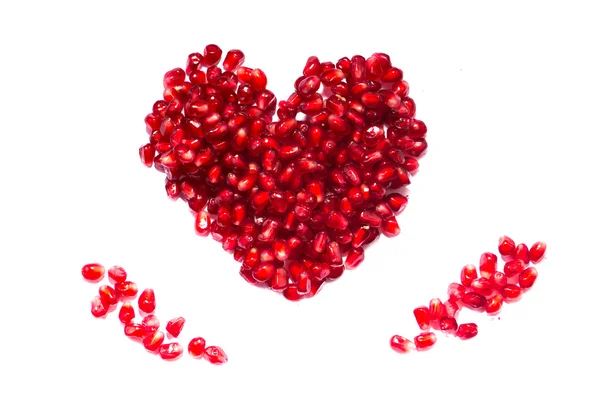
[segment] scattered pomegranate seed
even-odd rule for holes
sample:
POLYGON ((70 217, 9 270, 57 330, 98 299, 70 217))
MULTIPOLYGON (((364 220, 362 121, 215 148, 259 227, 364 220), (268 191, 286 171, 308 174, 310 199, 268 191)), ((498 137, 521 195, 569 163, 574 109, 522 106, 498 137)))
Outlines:
POLYGON ((189 343, 188 348, 188 353, 193 357, 200 357, 204 355, 206 344, 205 340, 201 337, 197 337, 192 339, 189 343))
POLYGON ((436 335, 432 332, 425 332, 418 335, 414 338, 414 342, 417 350, 424 350, 430 348, 436 343, 437 339, 436 335))
POLYGON ((519 286, 524 289, 527 289, 532 287, 536 280, 538 275, 537 269, 534 267, 528 267, 520 273, 519 278, 519 286))
POLYGON ((466 291, 465 287, 461 284, 457 283, 451 283, 448 288, 447 292, 450 299, 451 300, 455 302, 461 300, 464 295, 466 291))
POLYGON ((176 317, 178 318, 171 319, 167 324, 165 329, 170 335, 174 337, 178 337, 182 330, 185 323, 185 318, 181 317, 176 317))
POLYGON ((91 304, 91 312, 94 317, 102 317, 106 315, 108 310, 108 305, 104 304, 100 296, 95 296, 92 301, 91 304))
POLYGON ((91 264, 87 264, 83 266, 81 271, 84 278, 89 281, 94 282, 100 281, 105 275, 105 268, 99 264, 93 263, 91 264))
POLYGON ((415 344, 411 341, 403 337, 398 335, 394 335, 390 340, 390 345, 392 349, 400 353, 407 353, 412 351, 416 349, 415 344))
POLYGON ((108 272, 109 280, 110 278, 113 282, 118 283, 125 282, 127 278, 127 273, 124 268, 123 268, 119 266, 114 266, 110 268, 109 268, 108 272))
POLYGON ((497 256, 492 253, 486 252, 481 255, 480 262, 480 266, 479 268, 481 277, 486 278, 490 278, 496 270, 497 264, 497 256))
POLYGON ((486 300, 485 311, 489 314, 495 314, 499 312, 502 307, 503 303, 503 299, 501 295, 500 294, 496 294, 486 300))
POLYGON ((440 330, 444 332, 451 333, 457 332, 456 331, 458 326, 457 323, 456 319, 453 317, 445 316, 440 319, 440 330))
POLYGON ((506 262, 504 268, 504 273, 508 279, 509 278, 510 278, 521 273, 526 267, 526 265, 524 261, 520 259, 517 259, 506 262))
POLYGON ((135 312, 133 306, 128 301, 121 306, 118 316, 121 322, 126 324, 131 322, 135 317, 135 312))
POLYGON ((160 321, 155 315, 151 314, 149 315, 148 315, 143 318, 141 323, 143 327, 147 332, 152 333, 158 330, 160 326, 160 321))
POLYGON ((154 351, 158 350, 161 345, 163 344, 165 337, 163 332, 157 330, 152 333, 144 338, 142 342, 145 348, 150 351, 154 351))
POLYGON ((509 301, 513 301, 516 300, 521 297, 522 291, 521 287, 518 286, 513 284, 507 284, 502 288, 501 293, 504 299, 509 301))
POLYGON ((228 362, 228 358, 224 351, 220 347, 214 346, 210 346, 205 348, 203 356, 206 360, 213 364, 224 364, 228 362))
POLYGON ((482 277, 476 279, 472 281, 471 286, 472 290, 476 293, 481 295, 485 297, 489 296, 493 293, 494 289, 492 283, 486 278, 482 277))
POLYGON ((460 277, 462 285, 466 287, 470 287, 473 280, 477 278, 477 271, 474 265, 468 264, 470 265, 466 265, 462 268, 460 277))
POLYGON ((431 316, 428 307, 419 307, 413 310, 413 312, 418 325, 421 330, 425 330, 429 329, 431 320, 431 316))
POLYGON ((544 258, 546 250, 546 244, 543 242, 538 242, 534 243, 529 251, 529 255, 531 263, 538 263, 544 258))
POLYGON ((463 297, 461 301, 468 307, 472 309, 478 310, 484 308, 486 303, 486 298, 482 295, 475 292, 467 292, 463 297))
POLYGON ((466 323, 458 326, 458 328, 456 332, 456 336, 462 340, 465 340, 470 339, 476 336, 478 332, 478 328, 476 324, 474 323, 466 323))
POLYGON ((433 320, 439 320, 445 313, 445 309, 443 305, 443 304, 439 298, 435 298, 430 301, 429 309, 429 313, 432 321, 433 320))
POLYGON ((102 285, 99 289, 99 295, 102 301, 105 305, 109 306, 117 304, 119 300, 119 296, 116 290, 112 287, 108 285, 102 285))
POLYGON ((138 305, 141 311, 148 313, 152 313, 156 307, 156 303, 154 291, 151 289, 144 289, 140 295, 138 299, 138 305))
POLYGON ((137 295, 138 291, 137 285, 133 282, 129 281, 124 281, 126 282, 119 282, 115 284, 115 289, 119 295, 119 297, 134 297, 137 295))
POLYGON ((530 262, 530 258, 528 246, 522 243, 516 246, 514 251, 513 254, 513 258, 516 260, 521 260, 526 265, 530 262))
POLYGON ((183 353, 183 348, 180 344, 176 342, 166 343, 161 344, 158 349, 160 355, 162 359, 169 360, 174 360, 179 358, 183 353))
POLYGON ((130 323, 125 324, 124 331, 125 335, 129 337, 138 338, 136 339, 141 339, 145 338, 148 334, 147 330, 141 325, 143 324, 134 323, 130 322, 130 323))
POLYGON ((507 236, 502 236, 499 238, 498 249, 500 254, 504 256, 508 256, 512 254, 514 251, 516 246, 514 240, 507 236))

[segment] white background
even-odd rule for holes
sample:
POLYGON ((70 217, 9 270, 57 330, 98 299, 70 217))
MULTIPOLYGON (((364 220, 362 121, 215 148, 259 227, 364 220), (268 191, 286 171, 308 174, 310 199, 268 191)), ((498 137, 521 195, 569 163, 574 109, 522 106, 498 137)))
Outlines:
POLYGON ((598 24, 594 2, 487 2, 314 1, 272 3, 228 0, 205 2, 3 2, 0 8, 0 146, 1 150, 0 265, 0 398, 5 399, 252 399, 545 398, 597 399, 598 345, 598 176, 599 95, 598 24), (143 119, 162 92, 162 75, 169 69, 184 65, 189 52, 201 51, 208 42, 245 51, 247 66, 263 68, 278 98, 287 98, 309 55, 332 61, 344 56, 385 51, 404 72, 417 106, 417 116, 427 122, 429 149, 412 184, 409 206, 399 219, 403 233, 394 240, 383 238, 368 250, 364 263, 309 301, 292 304, 270 292, 251 287, 238 276, 238 264, 212 240, 194 235, 193 219, 183 202, 171 202, 164 193, 163 175, 140 164, 137 150, 147 139, 143 119), (432 351, 399 356, 387 346, 391 334, 416 335, 412 308, 444 294, 448 283, 457 279, 461 265, 478 262, 480 252, 493 250, 502 233, 529 244, 542 239, 550 246, 536 286, 518 303, 506 306, 499 319, 463 311, 461 322, 476 321, 480 326, 479 336, 470 341, 441 337, 432 351), (228 352, 230 363, 219 367, 187 357, 168 364, 125 337, 114 312, 105 320, 92 318, 88 303, 98 289, 80 278, 81 265, 90 262, 124 266, 140 287, 155 287, 162 322, 179 314, 187 318, 182 341, 199 334, 228 352))

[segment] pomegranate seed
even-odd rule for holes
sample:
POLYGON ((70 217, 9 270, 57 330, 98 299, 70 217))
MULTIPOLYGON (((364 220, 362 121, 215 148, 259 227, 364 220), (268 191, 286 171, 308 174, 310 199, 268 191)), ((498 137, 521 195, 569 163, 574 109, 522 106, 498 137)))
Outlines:
POLYGON ((498 249, 500 254, 504 256, 506 256, 511 255, 514 251, 516 246, 514 240, 507 236, 502 236, 499 238, 498 249))
POLYGON ((414 342, 417 350, 422 351, 420 350, 425 350, 430 348, 436 343, 437 339, 436 335, 432 332, 425 332, 418 335, 414 338, 414 342))
POLYGON ((118 303, 119 297, 119 296, 116 290, 112 287, 108 285, 103 285, 99 287, 99 295, 103 303, 104 304, 108 306, 114 305, 118 303))
POLYGON ((225 71, 231 71, 235 70, 242 65, 245 59, 245 56, 243 52, 239 50, 230 50, 227 54, 223 62, 223 67, 225 71))
POLYGON ((489 314, 495 314, 499 312, 503 304, 503 299, 501 295, 500 294, 496 294, 486 300, 485 311, 489 314))
POLYGON ((504 272, 507 278, 510 278, 521 273, 526 267, 526 265, 524 261, 520 259, 517 259, 506 262, 504 266, 504 272))
POLYGON ((506 284, 501 290, 501 294, 504 299, 508 301, 514 301, 520 298, 522 291, 521 287, 518 286, 514 284, 506 284))
POLYGON ((161 344, 158 349, 160 355, 162 359, 169 360, 174 360, 179 358, 183 353, 183 349, 181 345, 176 342, 171 343, 161 344))
POLYGON ((493 287, 498 290, 502 289, 507 283, 507 279, 506 275, 502 272, 500 271, 496 271, 492 276, 490 280, 491 282, 493 287))
POLYGON ((453 317, 445 316, 440 319, 440 330, 441 330, 448 333, 453 333, 457 331, 458 325, 456 319, 453 317))
POLYGON ((141 324, 145 330, 149 333, 150 333, 154 332, 158 330, 160 326, 160 322, 156 316, 152 314, 145 316, 142 320, 141 324))
POLYGON ((92 299, 91 306, 91 312, 94 317, 99 318, 97 317, 102 317, 106 315, 108 310, 108 305, 103 302, 100 296, 96 296, 92 299))
POLYGON ((544 258, 546 250, 547 245, 543 242, 538 242, 534 243, 529 251, 529 255, 531 263, 538 263, 544 258))
POLYGON ((146 337, 148 333, 141 324, 135 323, 129 322, 131 323, 126 323, 124 328, 124 332, 126 336, 138 339, 142 339, 146 337))
POLYGON ((446 316, 450 317, 455 318, 459 310, 459 306, 456 302, 451 300, 447 300, 444 304, 446 316))
POLYGON ((528 267, 521 272, 519 276, 519 284, 521 288, 526 289, 531 288, 537 278, 538 274, 536 268, 532 267, 528 267))
POLYGON ((139 148, 139 153, 140 159, 144 165, 148 167, 152 167, 155 155, 155 147, 151 144, 147 144, 142 146, 139 148))
POLYGON ((477 278, 477 271, 474 265, 468 264, 470 265, 466 265, 462 268, 460 278, 462 285, 466 287, 470 287, 472 282, 477 278))
POLYGON ((462 285, 458 283, 451 283, 448 288, 447 292, 450 299, 451 300, 455 302, 461 300, 464 295, 466 291, 465 287, 462 285))
POLYGON ((130 323, 135 317, 135 312, 133 307, 130 302, 125 302, 120 308, 118 316, 120 321, 125 324, 130 323))
POLYGON ((430 328, 431 316, 428 307, 419 307, 413 310, 413 312, 418 325, 421 330, 426 330, 430 328))
POLYGON ((216 65, 220 61, 222 54, 222 50, 218 46, 213 44, 210 44, 205 47, 202 62, 203 66, 211 66, 216 65))
POLYGON ((143 344, 146 349, 153 352, 159 349, 159 347, 163 344, 164 340, 164 333, 160 331, 154 331, 153 333, 143 339, 143 344))
POLYGON ((282 291, 283 295, 287 300, 292 301, 297 301, 301 300, 304 296, 304 295, 298 292, 298 287, 294 284, 287 285, 289 286, 282 291))
POLYGON ((381 225, 381 230, 384 235, 388 237, 392 237, 396 236, 400 234, 400 228, 396 219, 393 215, 391 217, 384 220, 383 221, 381 225))
POLYGON ((480 266, 479 268, 481 277, 489 279, 493 274, 496 270, 497 264, 497 256, 492 253, 486 252, 481 255, 480 262, 480 266))
POLYGON ((471 286, 471 287, 474 292, 486 297, 491 295, 492 294, 494 289, 492 283, 486 278, 482 277, 476 279, 472 281, 471 286))
POLYGON ((203 211, 201 211, 196 215, 195 226, 195 230, 197 234, 203 236, 207 236, 210 230, 211 220, 207 212, 203 211))
POLYGON ((403 337, 398 335, 393 335, 390 340, 390 345, 392 349, 400 353, 407 353, 412 351, 416 349, 416 347, 413 342, 403 337))
POLYGON ((483 309, 484 308, 486 303, 486 299, 483 295, 473 292, 467 292, 469 293, 465 293, 462 299, 462 302, 468 307, 475 310, 483 309))
POLYGON ((476 336, 478 332, 478 328, 476 324, 474 323, 466 323, 458 326, 458 328, 456 332, 456 336, 462 340, 465 340, 470 339, 476 336))
POLYGON ((429 309, 429 313, 432 321, 433 320, 438 320, 445 314, 445 310, 443 305, 440 299, 438 298, 433 298, 430 302, 429 309))
POLYGON ((114 282, 125 282, 127 278, 127 274, 124 268, 123 268, 119 266, 114 266, 110 268, 109 267, 108 273, 109 279, 110 279, 114 282))
POLYGON ((514 251, 513 254, 513 258, 516 260, 521 260, 526 265, 530 262, 530 258, 528 246, 522 243, 516 246, 514 251))
POLYGON ((344 264, 346 269, 347 269, 351 270, 356 268, 361 264, 364 259, 364 249, 361 247, 357 247, 359 248, 354 248, 350 250, 347 256, 344 264))
POLYGON ((114 285, 115 289, 119 295, 119 297, 134 297, 137 295, 138 291, 137 285, 133 282, 129 281, 126 281, 122 282, 118 282, 114 285))
POLYGON ((144 289, 141 293, 138 299, 138 305, 141 310, 147 313, 152 313, 156 307, 156 303, 154 291, 151 289, 144 289))
POLYGON ((204 354, 206 346, 206 344, 205 340, 201 337, 197 337, 190 340, 188 347, 188 353, 193 357, 202 357, 204 354))
POLYGON ((105 269, 102 265, 93 263, 94 264, 87 264, 83 266, 81 271, 82 275, 85 279, 89 281, 94 282, 100 281, 104 277, 105 273, 105 269))
POLYGON ((212 364, 218 365, 227 363, 228 358, 224 351, 220 347, 213 346, 206 347, 204 353, 202 357, 212 364))
POLYGON ((298 294, 304 295, 311 291, 311 285, 312 283, 307 272, 304 271, 299 274, 297 281, 297 290, 298 294))
POLYGON ((275 272, 275 267, 272 263, 266 262, 261 264, 253 271, 252 275, 257 281, 261 282, 265 282, 272 278, 275 272))

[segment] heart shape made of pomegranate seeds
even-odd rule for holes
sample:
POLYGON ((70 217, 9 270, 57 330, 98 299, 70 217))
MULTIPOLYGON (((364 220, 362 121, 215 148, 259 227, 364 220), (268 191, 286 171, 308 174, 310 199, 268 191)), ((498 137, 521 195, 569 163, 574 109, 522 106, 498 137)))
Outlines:
POLYGON ((302 74, 295 82, 293 94, 277 104, 274 94, 267 89, 267 77, 261 69, 242 66, 245 57, 241 50, 229 50, 219 68, 223 50, 211 43, 202 53, 189 54, 186 69, 176 68, 165 73, 163 99, 156 101, 145 120, 150 142, 139 149, 141 162, 166 174, 166 190, 168 197, 185 200, 196 215, 195 225, 198 235, 211 235, 241 263, 240 273, 248 282, 282 292, 285 298, 294 301, 314 296, 325 282, 339 278, 346 269, 354 269, 364 260, 365 247, 381 235, 396 236, 401 232, 395 216, 404 209, 408 199, 401 192, 419 166, 418 159, 427 148, 425 123, 415 118, 415 103, 408 95, 409 88, 401 70, 393 66, 388 54, 376 53, 366 59, 361 56, 340 59, 336 64, 309 57, 302 74))

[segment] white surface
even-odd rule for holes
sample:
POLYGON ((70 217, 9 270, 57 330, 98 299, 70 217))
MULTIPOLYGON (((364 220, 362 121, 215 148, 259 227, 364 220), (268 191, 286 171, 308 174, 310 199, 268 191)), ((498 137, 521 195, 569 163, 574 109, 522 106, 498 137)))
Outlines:
POLYGON ((0 399, 128 399, 137 398, 274 399, 519 398, 598 398, 594 381, 598 352, 596 307, 598 287, 598 120, 599 66, 597 55, 598 24, 592 2, 505 3, 491 7, 478 2, 313 2, 268 4, 229 1, 148 3, 142 6, 112 2, 4 2, 0 7, 2 177, 0 219, 0 308, 1 312, 0 399), (164 194, 162 175, 141 165, 136 150, 147 138, 142 120, 161 93, 161 76, 209 43, 245 51, 246 65, 263 68, 278 99, 287 97, 308 56, 334 61, 343 56, 386 51, 404 72, 418 107, 417 116, 428 124, 430 148, 412 185, 409 206, 399 220, 403 231, 397 239, 382 239, 367 252, 365 263, 310 300, 293 305, 267 291, 251 287, 238 276, 238 264, 213 241, 195 236, 192 217, 183 202, 173 203, 164 194), (498 319, 463 312, 462 321, 480 322, 480 336, 468 342, 442 337, 431 352, 402 356, 388 349, 391 334, 416 335, 412 309, 434 296, 441 296, 464 264, 477 262, 482 251, 493 250, 501 233, 527 243, 544 239, 550 247, 536 286, 520 302, 506 307, 498 319), (187 357, 167 364, 124 337, 115 313, 100 321, 89 315, 89 302, 97 287, 81 280, 79 267, 88 262, 123 265, 140 287, 155 287, 161 320, 183 314, 188 320, 182 336, 200 335, 227 351, 231 362, 219 368, 187 357))

